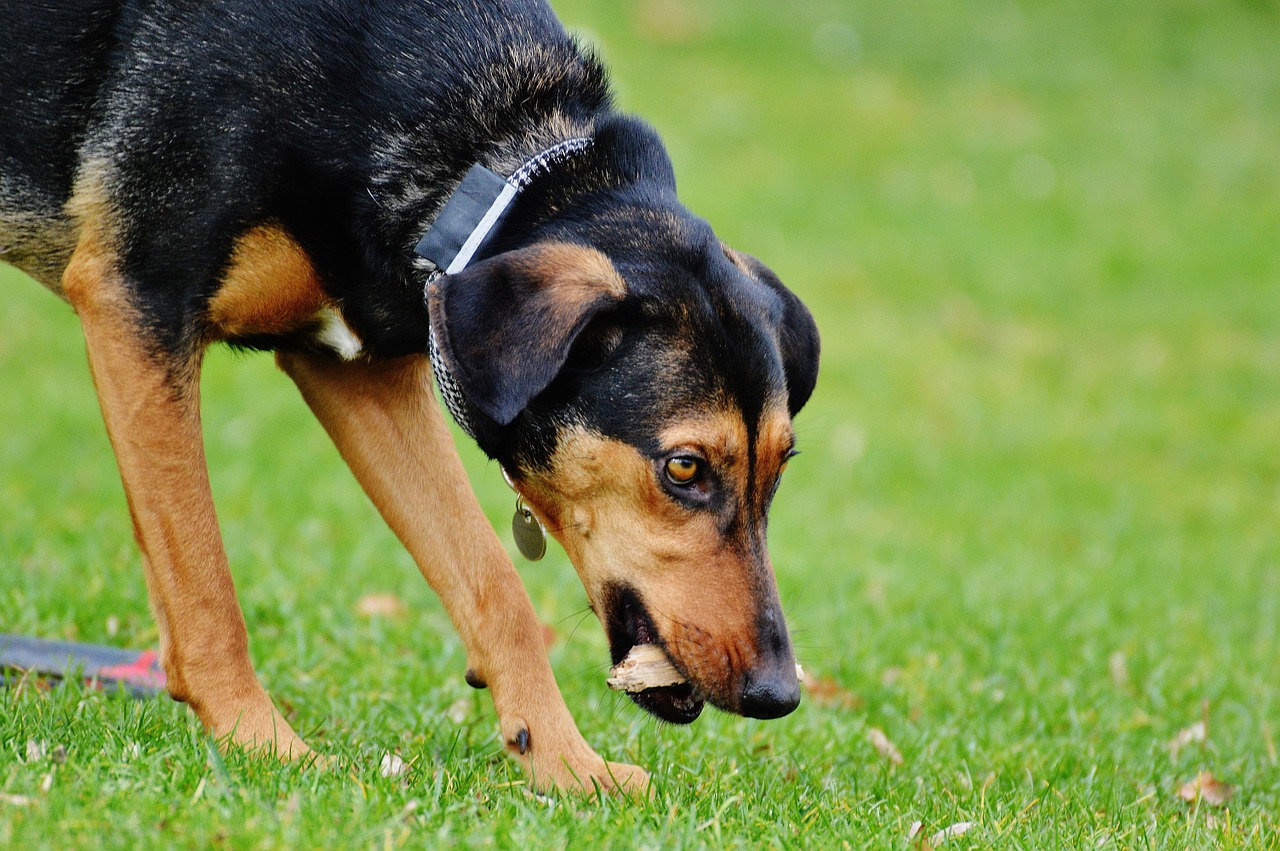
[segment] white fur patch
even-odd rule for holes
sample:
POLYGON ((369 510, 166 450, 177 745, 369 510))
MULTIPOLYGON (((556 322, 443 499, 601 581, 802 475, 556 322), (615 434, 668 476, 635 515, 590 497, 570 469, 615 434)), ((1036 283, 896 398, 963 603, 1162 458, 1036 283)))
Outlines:
POLYGON ((341 314, 335 307, 327 306, 316 315, 321 325, 315 336, 317 341, 336 352, 342 359, 350 361, 359 357, 363 351, 363 344, 345 321, 341 314))

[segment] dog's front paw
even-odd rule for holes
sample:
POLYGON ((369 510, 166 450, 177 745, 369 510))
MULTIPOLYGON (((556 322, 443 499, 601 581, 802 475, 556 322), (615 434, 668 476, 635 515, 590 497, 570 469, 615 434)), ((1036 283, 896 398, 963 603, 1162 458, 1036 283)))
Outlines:
POLYGON ((591 748, 573 726, 567 732, 546 728, 537 730, 520 718, 514 718, 502 723, 503 738, 507 751, 522 765, 529 776, 532 787, 541 792, 559 791, 591 795, 601 792, 646 798, 651 793, 650 776, 645 770, 635 765, 606 761, 591 748))

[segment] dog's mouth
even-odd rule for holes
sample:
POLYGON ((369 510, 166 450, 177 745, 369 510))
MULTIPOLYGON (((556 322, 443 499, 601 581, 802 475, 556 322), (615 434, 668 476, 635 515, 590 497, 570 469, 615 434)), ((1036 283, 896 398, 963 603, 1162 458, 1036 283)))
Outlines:
MULTIPOLYGON (((611 594, 611 599, 606 608, 605 626, 613 664, 617 665, 636 646, 647 644, 665 645, 637 593, 628 587, 616 587, 611 594)), ((640 707, 661 720, 676 724, 687 724, 699 717, 705 704, 704 700, 687 680, 687 674, 682 670, 687 682, 679 685, 648 689, 629 693, 629 697, 640 707)), ((672 658, 672 663, 679 671, 679 665, 672 658)))

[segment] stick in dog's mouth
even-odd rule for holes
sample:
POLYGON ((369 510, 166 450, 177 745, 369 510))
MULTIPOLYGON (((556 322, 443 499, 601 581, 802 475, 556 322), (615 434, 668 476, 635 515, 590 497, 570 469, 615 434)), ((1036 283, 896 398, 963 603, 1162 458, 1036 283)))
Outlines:
MULTIPOLYGON (((663 649, 656 644, 645 643, 634 646, 622 661, 610 669, 607 681, 609 688, 630 693, 637 693, 652 689, 685 684, 686 680, 674 666, 663 649)), ((796 678, 803 682, 804 674, 802 667, 796 664, 796 678)))

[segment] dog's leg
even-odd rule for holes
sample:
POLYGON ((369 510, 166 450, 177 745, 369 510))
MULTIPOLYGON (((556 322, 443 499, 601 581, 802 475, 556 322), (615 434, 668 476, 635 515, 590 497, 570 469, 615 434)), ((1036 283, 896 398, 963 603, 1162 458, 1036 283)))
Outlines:
POLYGON ((412 356, 392 361, 345 363, 309 355, 280 354, 277 361, 293 379, 371 499, 414 558, 424 576, 442 600, 465 644, 471 673, 490 688, 507 750, 522 762, 540 788, 604 788, 638 792, 647 788, 648 775, 635 766, 606 762, 584 741, 568 711, 549 665, 532 605, 514 567, 475 499, 441 411, 431 391, 431 369, 426 356, 412 356))
POLYGON ((84 236, 63 277, 64 290, 82 321, 90 366, 125 488, 137 538, 143 554, 150 597, 160 630, 162 657, 171 696, 190 705, 215 737, 297 758, 309 750, 273 706, 251 666, 245 625, 236 597, 216 519, 205 462, 199 416, 199 354, 179 359, 164 356, 148 339, 111 251, 89 236, 84 236))

